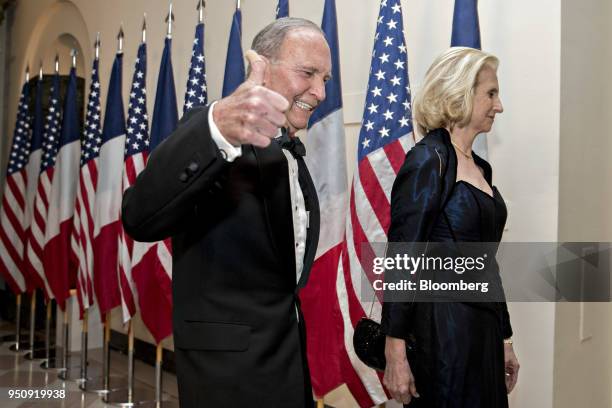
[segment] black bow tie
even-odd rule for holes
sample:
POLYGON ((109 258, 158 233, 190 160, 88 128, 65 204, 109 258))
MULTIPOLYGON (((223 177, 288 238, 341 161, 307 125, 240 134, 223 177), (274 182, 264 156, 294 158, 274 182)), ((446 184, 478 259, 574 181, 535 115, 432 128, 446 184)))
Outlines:
POLYGON ((290 151, 294 157, 300 156, 302 157, 306 155, 306 150, 304 145, 298 137, 289 137, 288 133, 287 133, 286 129, 282 128, 281 131, 281 136, 275 139, 279 144, 282 148, 290 151))

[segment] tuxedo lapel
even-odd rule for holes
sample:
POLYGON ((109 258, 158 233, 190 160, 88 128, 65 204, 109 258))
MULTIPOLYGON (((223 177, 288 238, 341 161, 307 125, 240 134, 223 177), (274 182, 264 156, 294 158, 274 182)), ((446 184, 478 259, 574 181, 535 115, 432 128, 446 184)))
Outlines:
POLYGON ((312 266, 318 245, 320 218, 320 212, 317 193, 313 182, 303 158, 298 156, 297 158, 299 183, 304 197, 306 210, 309 214, 309 226, 307 230, 307 236, 303 268, 302 274, 298 283, 298 288, 305 286, 312 266))
POLYGON ((294 284, 295 280, 295 256, 293 222, 291 207, 291 199, 288 175, 288 165, 285 157, 278 144, 272 143, 266 148, 252 147, 257 161, 260 175, 260 180, 263 196, 266 221, 273 245, 277 251, 286 270, 293 271, 288 276, 294 284))

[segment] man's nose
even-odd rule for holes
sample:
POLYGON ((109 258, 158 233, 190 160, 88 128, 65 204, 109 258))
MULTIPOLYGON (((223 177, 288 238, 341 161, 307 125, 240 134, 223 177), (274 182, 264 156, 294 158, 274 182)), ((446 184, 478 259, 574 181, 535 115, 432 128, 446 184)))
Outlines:
POLYGON ((311 92, 319 102, 323 101, 326 97, 325 85, 325 81, 324 80, 319 78, 315 78, 311 87, 311 92))

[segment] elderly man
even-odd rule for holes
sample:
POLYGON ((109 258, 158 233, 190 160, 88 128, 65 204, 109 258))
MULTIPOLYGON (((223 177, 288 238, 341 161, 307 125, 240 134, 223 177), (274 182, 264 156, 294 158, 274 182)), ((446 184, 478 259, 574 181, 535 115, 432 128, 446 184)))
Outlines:
POLYGON ((248 78, 233 94, 202 109, 192 111, 184 117, 178 129, 154 151, 134 186, 126 191, 123 201, 123 223, 127 232, 138 241, 153 241, 172 236, 173 256, 174 335, 180 403, 182 407, 300 407, 313 405, 305 348, 304 326, 296 292, 306 283, 316 250, 319 227, 319 211, 316 192, 303 160, 304 147, 295 136, 296 131, 306 127, 311 113, 325 97, 325 83, 331 72, 330 50, 320 28, 306 19, 285 18, 273 22, 257 35, 247 56, 250 65, 248 78))

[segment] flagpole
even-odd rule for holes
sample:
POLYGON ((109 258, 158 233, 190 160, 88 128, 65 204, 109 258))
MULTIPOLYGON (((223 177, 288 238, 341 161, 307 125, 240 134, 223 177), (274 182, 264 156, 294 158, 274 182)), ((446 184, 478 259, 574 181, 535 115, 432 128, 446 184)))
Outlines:
POLYGON ((57 368, 56 363, 55 357, 51 357, 50 332, 51 321, 52 319, 52 299, 49 299, 46 304, 46 311, 45 334, 45 356, 44 361, 40 364, 41 368, 46 369, 53 369, 57 368))
POLYGON ((68 338, 70 334, 69 319, 69 308, 68 301, 66 301, 65 308, 63 312, 63 345, 62 364, 60 368, 60 372, 58 374, 58 378, 65 380, 68 378, 68 373, 67 375, 68 367, 68 354, 69 340, 68 338))
MULTIPOLYGON (((25 346, 25 344, 21 344, 20 334, 21 326, 21 307, 22 295, 17 293, 16 298, 16 326, 14 339, 14 343, 10 346, 10 350, 16 352, 20 352, 22 346, 25 346)), ((29 76, 30 75, 26 74, 26 81, 29 80, 29 76)))
MULTIPOLYGON (((21 305, 22 297, 21 293, 16 294, 16 323, 15 321, 16 326, 15 330, 14 343, 10 346, 10 350, 16 352, 20 352, 22 347, 27 344, 21 344, 20 332, 21 330, 21 305)), ((29 63, 26 67, 25 76, 25 82, 27 83, 29 80, 29 63)))
POLYGON ((156 353, 155 376, 155 401, 158 406, 162 404, 162 360, 163 350, 161 342, 157 343, 156 353))
MULTIPOLYGON (((69 372, 72 367, 68 367, 69 344, 70 330, 70 319, 69 321, 71 303, 70 298, 77 292, 73 289, 70 289, 68 297, 65 302, 65 307, 63 313, 63 329, 64 333, 63 344, 62 365, 58 374, 58 378, 65 381, 70 379, 71 376, 69 372)), ((71 69, 76 69, 77 55, 77 50, 73 48, 70 53, 71 57, 71 69)))
POLYGON ((110 338, 110 314, 107 312, 104 324, 103 352, 103 390, 100 390, 103 395, 103 401, 107 403, 107 396, 110 391, 110 374, 109 370, 110 366, 110 352, 109 348, 110 338))
POLYGON ((33 289, 31 294, 30 311, 30 325, 29 342, 29 346, 28 353, 25 358, 30 360, 34 359, 34 345, 35 323, 36 301, 36 289, 33 289))
MULTIPOLYGON (((77 383, 82 384, 88 381, 87 373, 88 357, 88 310, 86 307, 83 311, 82 323, 81 344, 81 360, 80 377, 77 381, 77 383)), ((95 60, 99 60, 100 36, 100 32, 97 32, 96 39, 94 44, 95 60)))
POLYGON ((81 345, 81 359, 80 376, 78 380, 77 378, 77 383, 83 383, 87 381, 88 345, 88 309, 83 310, 82 322, 81 345))

